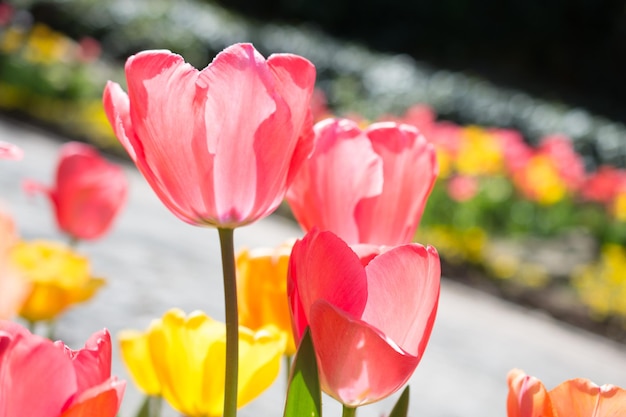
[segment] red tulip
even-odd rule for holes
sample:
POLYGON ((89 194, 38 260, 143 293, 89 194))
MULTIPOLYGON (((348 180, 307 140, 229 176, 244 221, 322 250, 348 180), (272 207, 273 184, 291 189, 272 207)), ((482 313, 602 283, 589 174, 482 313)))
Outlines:
POLYGON ((295 244, 291 256, 288 277, 288 289, 295 339, 299 341, 309 325, 318 360, 322 389, 345 405, 353 407, 377 401, 393 393, 406 383, 421 359, 433 327, 438 303, 440 287, 440 264, 436 249, 416 244, 409 244, 393 247, 358 246, 359 255, 332 232, 313 230, 295 244))
POLYGON ((32 181, 25 181, 25 187, 28 192, 40 191, 46 193, 52 202, 55 211, 58 227, 64 232, 76 239, 97 239, 107 232, 126 200, 128 185, 122 169, 118 166, 109 162, 101 156, 95 148, 82 143, 70 142, 62 146, 56 173, 56 183, 51 188, 32 181))
POLYGON ((434 149, 412 126, 390 122, 374 123, 363 132, 355 122, 345 119, 328 119, 315 124, 316 148, 297 175, 286 197, 296 218, 304 230, 308 231, 315 227, 332 231, 350 244, 367 243, 382 245, 395 245, 411 242, 437 175, 437 165, 434 149))
POLYGON ((315 68, 309 61, 296 55, 274 54, 266 60, 249 44, 235 44, 222 52, 201 72, 185 62, 181 56, 165 51, 145 51, 129 58, 125 67, 128 86, 128 96, 117 83, 109 82, 104 91, 104 107, 116 135, 163 203, 179 218, 193 225, 209 225, 229 228, 247 224, 266 216, 278 207, 293 176, 312 147, 310 102, 315 80, 315 68))
POLYGON ((102 417, 114 417, 119 409, 126 383, 110 376, 111 364, 111 342, 109 332, 104 330, 94 333, 89 339, 83 349, 76 351, 69 349, 61 342, 54 342, 29 332, 14 322, 0 321, 0 417, 26 416, 33 417, 77 417, 81 416, 102 417))

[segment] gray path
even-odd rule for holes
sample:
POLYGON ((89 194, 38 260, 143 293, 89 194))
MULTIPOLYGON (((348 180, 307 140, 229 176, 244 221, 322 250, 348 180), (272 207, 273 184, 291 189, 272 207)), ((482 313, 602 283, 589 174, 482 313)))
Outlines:
MULTIPOLYGON (((540 378, 550 387, 568 378, 583 376, 600 383, 611 383, 626 387, 626 349, 621 346, 556 322, 540 314, 526 310, 451 282, 444 281, 438 315, 431 341, 421 362, 411 381, 411 415, 415 417, 488 417, 505 416, 506 374, 511 368, 519 367, 540 378)), ((128 164, 127 172, 131 185, 130 199, 126 208, 110 234, 100 241, 82 246, 81 250, 92 258, 94 274, 108 278, 108 286, 91 302, 67 312, 59 323, 58 336, 74 347, 78 347, 95 330, 106 326, 114 335, 123 328, 145 328, 151 319, 158 317, 168 308, 176 306, 188 311, 200 309, 217 318, 222 318, 222 294, 217 231, 210 229, 195 228, 179 221, 162 206, 139 174, 128 164)), ((22 162, 0 161, 0 199, 14 212, 23 238, 59 238, 47 202, 43 198, 27 199, 20 189, 20 181, 27 177, 49 182, 53 171, 59 140, 43 132, 0 118, 0 139, 18 144, 26 153, 22 162)), ((254 225, 236 230, 236 247, 274 246, 287 238, 301 236, 298 228, 278 217, 272 217, 254 225)), ((284 382, 280 378, 269 391, 240 412, 240 416, 281 416, 284 382)), ((121 416, 131 417, 141 399, 130 381, 121 416)), ((390 410, 394 397, 388 401, 362 408, 359 416, 379 416, 390 410)), ((325 399, 326 416, 340 416, 339 408, 332 400, 325 399)), ((128 378, 115 352, 114 374, 128 378)))

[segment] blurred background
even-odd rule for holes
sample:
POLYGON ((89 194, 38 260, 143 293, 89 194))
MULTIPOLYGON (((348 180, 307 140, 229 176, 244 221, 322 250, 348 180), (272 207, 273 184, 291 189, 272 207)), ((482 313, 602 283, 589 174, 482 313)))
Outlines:
POLYGON ((543 309, 551 315, 619 341, 626 340, 626 86, 626 7, 623 1, 561 0, 496 1, 460 0, 428 1, 380 0, 201 1, 197 0, 18 0, 0 3, 0 111, 4 117, 17 118, 62 133, 67 137, 93 143, 108 152, 123 155, 101 108, 101 93, 107 79, 124 84, 123 65, 127 56, 144 49, 171 49, 199 68, 206 66, 217 52, 235 42, 250 41, 264 54, 287 51, 308 57, 318 68, 317 93, 313 105, 317 119, 335 114, 356 119, 365 124, 377 120, 396 120, 416 125, 437 148, 441 172, 416 239, 436 245, 442 254, 446 276, 509 299, 543 309))

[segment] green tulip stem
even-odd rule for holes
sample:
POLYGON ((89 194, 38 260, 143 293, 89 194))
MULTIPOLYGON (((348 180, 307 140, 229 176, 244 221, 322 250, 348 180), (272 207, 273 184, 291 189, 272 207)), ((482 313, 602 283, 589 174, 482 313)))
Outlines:
POLYGON ((291 369, 293 358, 293 356, 291 355, 285 355, 286 373, 287 388, 288 388, 291 374, 291 369))
POLYGON ((80 239, 74 236, 70 236, 68 243, 69 247, 74 250, 76 249, 80 240, 80 239))
POLYGON ((223 417, 236 417, 237 413, 238 358, 238 350, 239 346, 238 333, 238 314, 236 280, 234 242, 234 229, 230 228, 218 228, 221 250, 224 286, 225 306, 226 336, 226 346, 225 383, 223 417))
POLYGON ((342 417, 355 417, 357 408, 355 407, 349 407, 345 405, 343 405, 343 408, 342 417))

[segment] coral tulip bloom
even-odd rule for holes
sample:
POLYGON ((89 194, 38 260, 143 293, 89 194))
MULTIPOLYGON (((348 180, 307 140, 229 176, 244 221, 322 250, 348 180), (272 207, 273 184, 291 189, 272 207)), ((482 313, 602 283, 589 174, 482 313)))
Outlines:
POLYGON ((581 378, 577 378, 565 382, 550 391, 550 396, 558 415, 562 417, 620 417, 625 415, 626 411, 626 390, 609 384, 599 386, 586 379, 581 378))
POLYGON ((626 412, 626 390, 609 384, 599 386, 586 379, 578 378, 563 382, 555 388, 548 392, 538 379, 528 376, 522 371, 514 368, 508 375, 509 394, 507 402, 508 417, 620 417, 626 412))
POLYGON ((239 319, 239 324, 255 331, 267 325, 275 325, 279 331, 284 333, 287 339, 286 355, 294 355, 296 348, 293 339, 292 328, 287 295, 287 274, 292 244, 285 244, 273 249, 266 249, 242 250, 236 258, 239 319))
POLYGON ((440 264, 436 249, 416 244, 408 244, 390 248, 360 247, 360 257, 344 242, 331 232, 314 230, 294 245, 290 261, 288 283, 290 304, 296 340, 300 339, 309 325, 318 360, 322 390, 348 406, 353 407, 377 401, 390 395, 406 383, 421 359, 433 327, 438 303, 440 287, 440 264))
POLYGON ((55 184, 50 188, 32 181, 27 181, 24 186, 28 192, 42 191, 50 198, 54 208, 58 227, 64 232, 76 239, 98 239, 109 230, 113 222, 126 200, 128 185, 122 169, 118 166, 109 162, 101 156, 95 148, 85 144, 75 142, 71 142, 62 146, 57 167, 55 184))
POLYGON ((349 244, 366 243, 381 245, 397 245, 411 242, 420 220, 428 197, 436 179, 438 169, 434 149, 413 126, 389 122, 374 123, 362 132, 357 123, 346 119, 327 119, 316 124, 314 128, 316 139, 315 149, 298 173, 287 194, 287 199, 297 220, 306 232, 315 227, 326 230, 331 230, 349 244))
POLYGON ((10 251, 10 263, 14 270, 32 286, 18 314, 31 322, 53 319, 73 305, 90 299, 105 282, 102 278, 95 278, 90 275, 90 268, 88 259, 75 253, 69 248, 56 242, 38 241, 31 242, 21 242, 15 245, 10 251))
POLYGON ((45 338, 32 334, 16 323, 0 320, 0 417, 20 416, 37 417, 76 417, 80 416, 113 417, 117 414, 125 388, 125 382, 110 376, 111 366, 111 343, 108 331, 104 330, 93 334, 82 349, 74 351, 65 346, 62 342, 53 342, 45 338))
POLYGON ((529 376, 519 369, 515 369, 508 373, 507 379, 509 387, 509 393, 507 399, 507 413, 508 417, 557 417, 548 393, 542 382, 535 377, 529 376))
MULTIPOLYGON (((187 417, 206 417, 221 416, 223 411, 226 335, 225 325, 212 319, 199 311, 186 316, 181 310, 171 309, 159 320, 154 321, 147 332, 125 331, 120 334, 122 356, 133 378, 143 392, 153 395, 160 393, 172 407, 187 417)), ((239 331, 239 368, 238 407, 245 405, 270 386, 278 375, 282 354, 285 348, 285 337, 279 333, 265 329, 255 332, 240 326, 239 331)))
POLYGON ((104 91, 104 108, 116 135, 162 202, 179 218, 191 224, 232 228, 253 222, 268 215, 278 207, 293 176, 312 147, 310 102, 315 80, 315 68, 308 60, 292 54, 274 54, 266 60, 249 44, 236 44, 225 49, 201 72, 185 62, 182 57, 167 51, 145 51, 129 58, 125 66, 128 94, 116 83, 109 82, 104 91))

